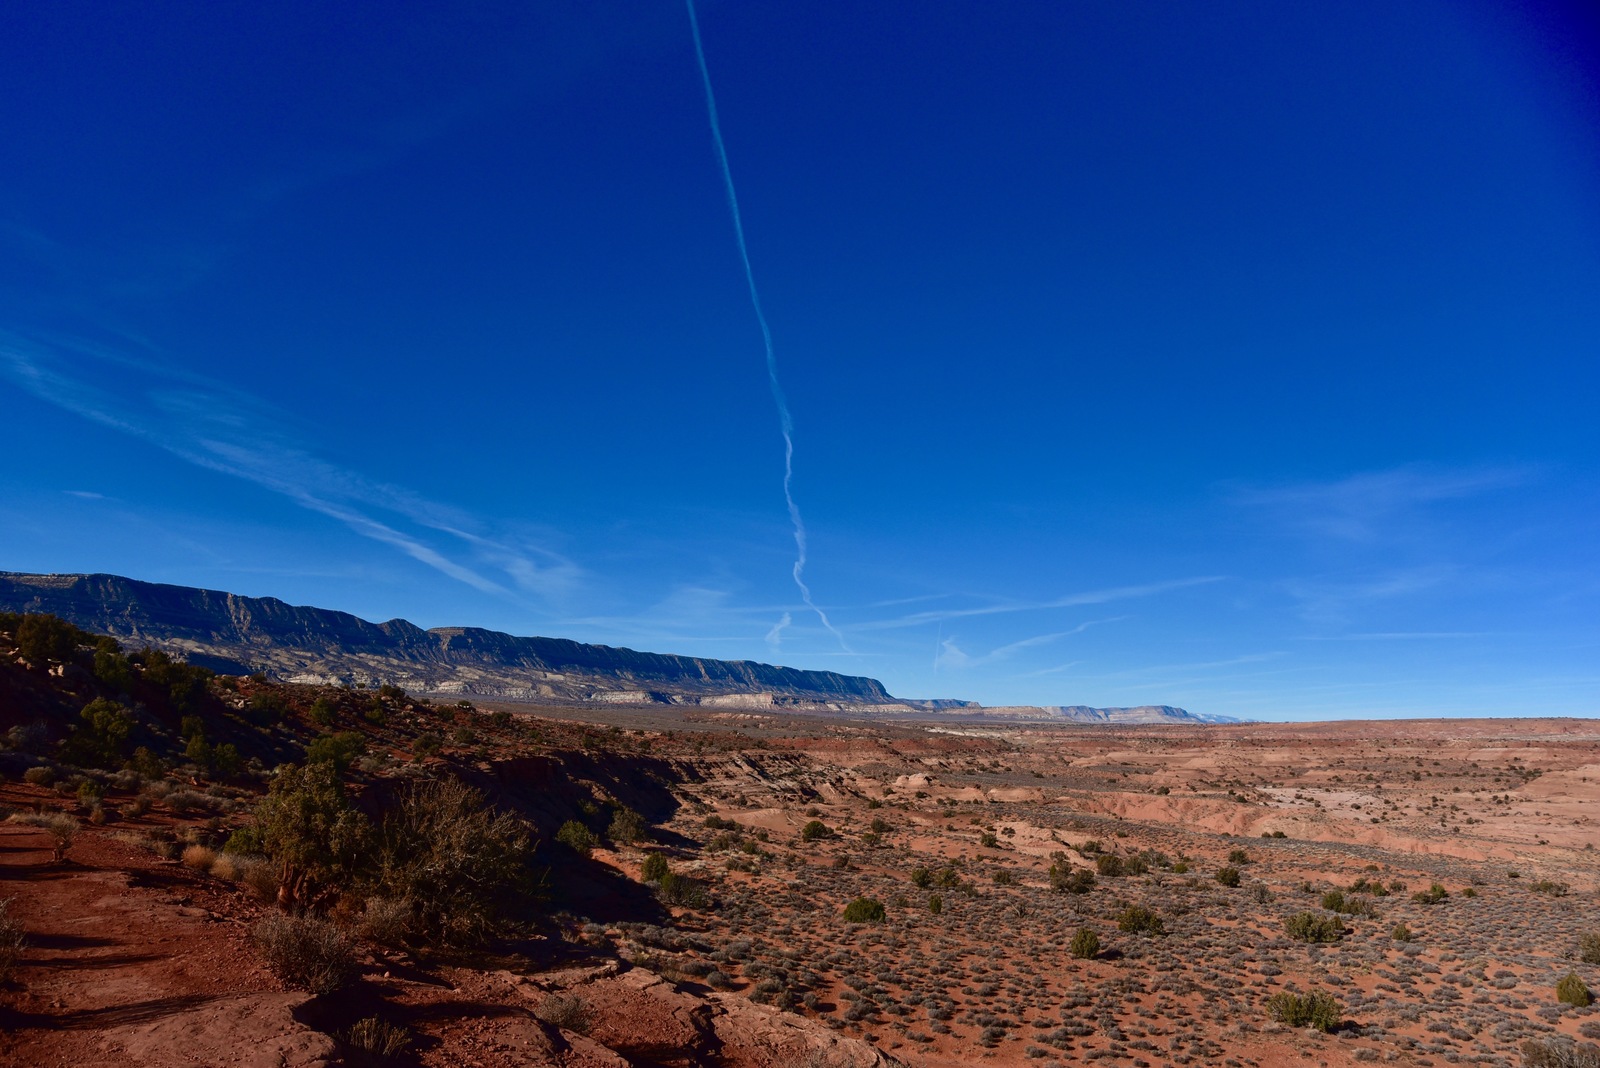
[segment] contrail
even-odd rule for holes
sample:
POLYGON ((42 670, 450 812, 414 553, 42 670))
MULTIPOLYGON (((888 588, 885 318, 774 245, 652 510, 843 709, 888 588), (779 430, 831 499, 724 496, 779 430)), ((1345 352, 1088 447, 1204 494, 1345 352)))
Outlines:
POLYGON ((705 91, 710 128, 724 183, 737 243, 754 312, 763 338, 770 388, 778 410, 785 449, 783 492, 793 527, 797 553, 792 574, 804 602, 848 651, 843 635, 832 625, 824 611, 815 604, 803 577, 807 556, 807 536, 803 518, 792 494, 793 456, 793 422, 778 375, 772 338, 759 296, 750 259, 735 187, 720 127, 718 113, 700 34, 693 0, 685 0, 697 59, 705 91))

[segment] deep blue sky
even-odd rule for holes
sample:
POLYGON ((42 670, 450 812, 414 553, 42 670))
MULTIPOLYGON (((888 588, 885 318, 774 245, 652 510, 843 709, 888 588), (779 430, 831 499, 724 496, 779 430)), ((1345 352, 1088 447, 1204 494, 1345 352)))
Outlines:
POLYGON ((700 23, 755 273, 795 425, 795 495, 810 534, 806 580, 840 637, 801 604, 782 489, 783 446, 682 4, 111 4, 23 1, 0 8, 0 399, 9 444, 0 474, 0 569, 107 571, 356 612, 874 675, 899 694, 1014 703, 1166 704, 1253 718, 1600 712, 1600 94, 1593 19, 1558 7, 1484 3, 701 3, 700 23))

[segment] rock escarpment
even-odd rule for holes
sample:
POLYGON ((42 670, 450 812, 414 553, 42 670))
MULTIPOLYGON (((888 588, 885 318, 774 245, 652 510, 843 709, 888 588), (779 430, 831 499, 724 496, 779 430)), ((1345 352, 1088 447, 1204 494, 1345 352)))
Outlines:
POLYGON ((764 664, 652 653, 546 637, 519 637, 484 629, 455 627, 426 630, 402 618, 374 624, 351 614, 204 589, 144 582, 106 574, 40 575, 0 572, 0 611, 51 613, 91 631, 108 634, 131 644, 161 647, 218 670, 239 673, 263 671, 286 680, 362 684, 381 681, 419 690, 529 699, 588 700, 618 695, 631 702, 697 703, 703 698, 758 694, 769 704, 878 705, 894 701, 878 680, 764 664))

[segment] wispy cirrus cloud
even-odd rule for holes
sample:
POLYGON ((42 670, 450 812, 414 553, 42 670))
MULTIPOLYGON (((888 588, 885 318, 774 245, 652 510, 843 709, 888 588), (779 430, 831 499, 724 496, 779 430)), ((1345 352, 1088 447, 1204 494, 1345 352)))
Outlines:
POLYGON ((24 337, 0 331, 0 374, 35 396, 93 422, 147 442, 199 468, 238 478, 284 497, 303 508, 335 520, 361 536, 374 540, 481 592, 517 599, 530 595, 548 599, 564 595, 582 579, 583 572, 573 561, 515 532, 485 533, 481 523, 461 510, 320 459, 288 435, 289 418, 242 391, 128 351, 72 339, 24 337))
POLYGON ((1031 636, 999 646, 984 654, 974 656, 963 651, 956 643, 956 637, 941 638, 934 666, 936 671, 944 667, 955 669, 976 668, 1008 660, 1025 651, 1049 645, 1063 638, 1082 633, 1091 627, 1128 618, 1126 615, 1101 619, 1087 620, 1070 629, 1031 636))
POLYGON ((865 621, 852 624, 849 630, 868 631, 913 627, 965 618, 1078 607, 1153 596, 1192 587, 1224 581, 1225 576, 1212 575, 1092 590, 1040 601, 1012 600, 965 608, 933 609, 886 619, 865 621))
POLYGON ((1440 563, 1372 572, 1337 578, 1290 579, 1282 583, 1282 588, 1299 603, 1299 615, 1308 621, 1324 625, 1346 625, 1353 616, 1406 599, 1433 592, 1459 579, 1460 569, 1452 565, 1440 563))
POLYGON ((1416 463, 1329 481, 1311 481, 1270 486, 1230 486, 1230 496, 1239 505, 1263 511, 1286 526, 1314 536, 1349 542, 1370 543, 1400 533, 1418 520, 1427 507, 1526 485, 1539 477, 1539 468, 1526 465, 1499 465, 1449 468, 1416 463))

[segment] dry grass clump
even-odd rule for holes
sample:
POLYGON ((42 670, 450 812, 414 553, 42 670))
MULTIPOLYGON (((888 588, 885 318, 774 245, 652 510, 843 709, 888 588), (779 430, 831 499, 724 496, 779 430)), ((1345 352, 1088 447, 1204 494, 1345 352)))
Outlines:
POLYGON ((376 1016, 360 1019, 341 1035, 345 1044, 369 1054, 381 1057, 393 1057, 404 1053, 412 1044, 412 1037, 408 1028, 390 1023, 376 1016))
POLYGON ((1580 960, 1586 963, 1600 964, 1600 932, 1587 932, 1580 935, 1578 942, 1580 960))
POLYGON ((541 1020, 554 1026, 578 1033, 586 1033, 592 1024, 592 1011, 586 999, 574 994, 552 994, 544 999, 534 1010, 535 1015, 541 1020))
POLYGON ((198 871, 209 872, 217 862, 218 856, 214 850, 202 845, 194 844, 185 848, 181 856, 181 860, 184 866, 198 871))
POLYGON ((355 972, 355 962, 350 946, 340 931, 331 923, 309 916, 293 916, 273 911, 252 928, 252 936, 268 966, 284 982, 321 995, 342 987, 355 972))

